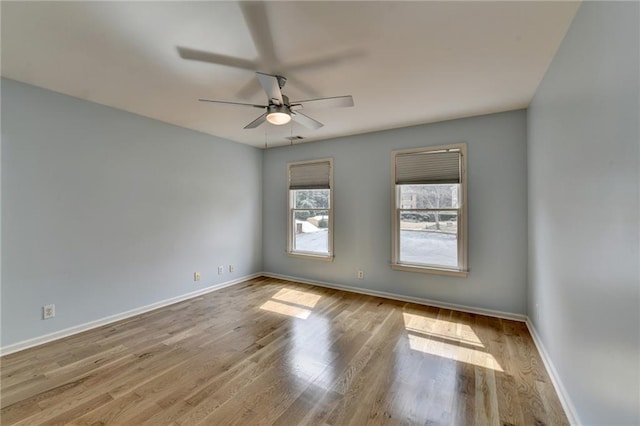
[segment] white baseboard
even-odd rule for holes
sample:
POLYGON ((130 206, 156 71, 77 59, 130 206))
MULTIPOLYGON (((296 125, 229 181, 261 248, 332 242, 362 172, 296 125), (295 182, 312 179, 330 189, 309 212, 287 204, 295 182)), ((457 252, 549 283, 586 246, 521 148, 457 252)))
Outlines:
POLYGON ((532 322, 527 318, 526 323, 538 351, 548 372, 559 399, 571 425, 581 425, 574 406, 564 386, 552 361, 547 352, 543 343, 532 322))
POLYGON ((45 335, 22 341, 9 345, 0 348, 0 356, 6 355, 37 346, 66 337, 109 324, 134 316, 166 306, 225 288, 264 275, 261 273, 255 273, 229 281, 213 285, 209 287, 144 306, 79 325, 45 335))
POLYGON ((570 423, 575 426, 581 424, 567 392, 534 326, 528 317, 524 315, 441 302, 428 299, 405 296, 393 293, 366 289, 266 272, 252 274, 168 299, 76 326, 45 335, 22 341, 0 348, 0 357, 33 347, 109 324, 215 291, 252 279, 262 276, 291 281, 373 296, 471 313, 525 322, 539 352, 570 423))
POLYGON ((528 316, 524 315, 480 308, 437 301, 428 299, 406 296, 388 292, 367 289, 301 278, 271 273, 263 271, 262 275, 268 277, 303 283, 345 291, 390 299, 418 304, 470 313, 477 314, 523 322, 526 322, 528 316))

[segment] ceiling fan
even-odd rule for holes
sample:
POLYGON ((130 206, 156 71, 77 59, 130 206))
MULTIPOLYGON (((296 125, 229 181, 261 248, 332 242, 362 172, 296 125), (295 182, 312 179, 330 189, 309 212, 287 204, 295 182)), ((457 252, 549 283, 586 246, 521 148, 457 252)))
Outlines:
POLYGON ((324 125, 320 122, 298 111, 304 108, 310 109, 315 108, 338 107, 351 107, 355 105, 351 95, 321 98, 291 102, 288 97, 282 94, 281 90, 284 86, 287 80, 285 77, 256 72, 257 77, 268 98, 268 105, 261 105, 205 99, 198 99, 202 102, 206 102, 246 106, 257 108, 265 109, 264 113, 256 119, 244 127, 244 129, 252 129, 257 127, 266 121, 275 125, 283 125, 288 123, 292 120, 302 125, 311 129, 318 129, 324 125))
MULTIPOLYGON (((366 55, 363 49, 353 47, 341 49, 327 54, 301 60, 290 60, 280 57, 276 50, 276 43, 273 37, 271 20, 269 18, 268 8, 281 7, 278 2, 248 1, 243 0, 238 3, 257 52, 257 58, 253 60, 205 51, 182 46, 176 46, 179 55, 182 59, 226 66, 253 71, 262 70, 275 75, 281 75, 286 73, 290 84, 294 84, 296 88, 311 98, 319 96, 316 90, 301 78, 297 76, 295 72, 339 65, 345 62, 352 61, 366 55)), ((243 99, 247 99, 261 89, 254 78, 238 91, 237 96, 243 99)))

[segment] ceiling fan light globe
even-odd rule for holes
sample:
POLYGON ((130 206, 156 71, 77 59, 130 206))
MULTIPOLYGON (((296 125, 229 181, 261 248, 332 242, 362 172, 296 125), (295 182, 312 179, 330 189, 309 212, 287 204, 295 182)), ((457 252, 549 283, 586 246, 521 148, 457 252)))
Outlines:
POLYGON ((269 123, 276 125, 283 125, 289 123, 292 117, 288 114, 283 112, 272 112, 268 114, 266 118, 269 123))

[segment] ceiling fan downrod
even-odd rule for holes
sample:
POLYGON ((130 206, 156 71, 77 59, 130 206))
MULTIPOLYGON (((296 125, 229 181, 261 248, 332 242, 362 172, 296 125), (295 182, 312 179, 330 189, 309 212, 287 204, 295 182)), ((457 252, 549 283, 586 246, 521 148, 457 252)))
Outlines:
POLYGON ((277 75, 274 77, 276 77, 279 87, 282 90, 284 87, 287 81, 287 79, 286 78, 282 76, 277 75))

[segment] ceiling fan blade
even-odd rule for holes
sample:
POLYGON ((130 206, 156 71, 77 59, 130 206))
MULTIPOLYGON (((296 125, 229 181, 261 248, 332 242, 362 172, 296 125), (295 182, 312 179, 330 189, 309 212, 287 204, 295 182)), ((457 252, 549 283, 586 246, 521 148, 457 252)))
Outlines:
POLYGON ((300 105, 305 109, 332 108, 339 107, 353 107, 354 105, 353 97, 351 95, 342 96, 322 98, 299 101, 292 102, 292 107, 300 105))
POLYGON ((366 52, 364 49, 358 48, 353 48, 340 52, 309 60, 287 64, 284 68, 288 70, 289 72, 313 69, 317 69, 329 66, 333 66, 365 56, 366 52))
POLYGON ((255 128, 259 126, 266 121, 267 112, 266 114, 266 112, 260 116, 256 119, 244 127, 244 129, 251 129, 255 128))
POLYGON ((238 98, 243 99, 250 99, 254 95, 260 93, 261 89, 262 89, 260 84, 256 78, 250 78, 247 82, 241 89, 237 91, 238 98))
POLYGON ((294 85, 303 92, 312 97, 318 97, 319 93, 304 81, 298 78, 293 75, 289 74, 287 78, 288 78, 288 82, 289 82, 294 85))
POLYGON ((284 103, 278 80, 275 76, 262 73, 256 72, 257 77, 259 81, 266 93, 270 101, 275 100, 280 103, 277 105, 281 105, 284 103))
POLYGON ((258 67, 255 62, 239 58, 193 49, 178 46, 177 49, 179 54, 182 59, 192 60, 202 62, 223 65, 248 70, 254 70, 258 67))
POLYGON ((299 112, 292 111, 291 114, 292 120, 308 128, 315 129, 323 128, 323 124, 314 119, 303 114, 299 112))
POLYGON ((266 8, 266 2, 260 1, 241 1, 240 5, 245 21, 250 33, 261 62, 265 65, 267 69, 271 69, 279 63, 275 50, 273 42, 273 38, 266 8))
POLYGON ((225 101, 214 100, 204 99, 198 99, 199 101, 204 102, 215 103, 226 104, 242 106, 247 106, 257 108, 265 108, 268 106, 264 105, 260 105, 244 103, 233 102, 225 101))

